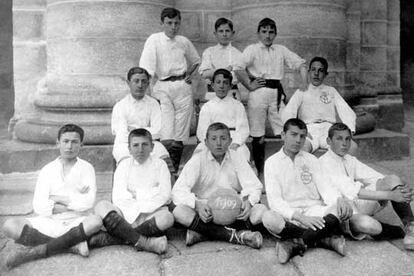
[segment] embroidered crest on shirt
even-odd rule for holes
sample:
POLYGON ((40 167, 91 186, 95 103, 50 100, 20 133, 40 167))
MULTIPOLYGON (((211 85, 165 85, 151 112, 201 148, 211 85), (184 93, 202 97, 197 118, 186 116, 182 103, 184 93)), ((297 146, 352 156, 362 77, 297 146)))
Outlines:
POLYGON ((310 171, 309 167, 307 165, 303 165, 301 168, 302 172, 301 173, 301 178, 302 182, 306 185, 312 182, 312 173, 310 171))
POLYGON ((321 102, 325 104, 327 104, 331 103, 331 100, 327 92, 323 91, 321 94, 320 99, 321 102))

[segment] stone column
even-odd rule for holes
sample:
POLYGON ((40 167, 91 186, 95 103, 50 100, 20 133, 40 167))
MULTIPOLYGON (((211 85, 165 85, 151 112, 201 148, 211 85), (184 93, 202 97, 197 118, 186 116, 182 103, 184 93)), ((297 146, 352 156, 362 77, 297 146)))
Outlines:
POLYGON ((112 143, 113 139, 110 129, 110 116, 113 105, 129 91, 124 78, 129 68, 138 64, 143 44, 148 36, 159 28, 159 16, 162 9, 168 6, 172 6, 172 1, 168 0, 144 1, 125 1, 121 0, 109 1, 101 0, 88 1, 48 0, 47 5, 46 21, 47 31, 46 35, 47 53, 47 76, 39 82, 34 101, 37 110, 36 114, 27 117, 16 125, 15 133, 20 140, 44 143, 54 143, 58 128, 65 123, 77 123, 86 130, 85 144, 103 144, 112 143))
MULTIPOLYGON (((260 20, 266 17, 275 20, 278 29, 278 33, 276 38, 275 43, 284 45, 304 58, 309 62, 312 57, 317 56, 322 56, 328 59, 330 73, 327 82, 336 87, 340 92, 344 92, 346 51, 346 30, 345 1, 341 0, 329 1, 330 0, 316 1, 298 1, 266 0, 262 1, 248 0, 234 0, 232 3, 232 11, 234 23, 240 30, 237 39, 238 44, 243 48, 249 44, 257 42, 257 26, 260 20)), ((287 89, 288 94, 292 94, 300 82, 300 78, 299 74, 287 70, 285 77, 284 84, 287 89)))
POLYGON ((23 118, 32 116, 35 112, 35 108, 33 104, 36 88, 38 81, 44 77, 46 73, 46 55, 45 26, 46 0, 17 0, 13 2, 13 51, 14 73, 14 85, 15 95, 14 106, 15 112, 13 117, 17 120, 23 118))

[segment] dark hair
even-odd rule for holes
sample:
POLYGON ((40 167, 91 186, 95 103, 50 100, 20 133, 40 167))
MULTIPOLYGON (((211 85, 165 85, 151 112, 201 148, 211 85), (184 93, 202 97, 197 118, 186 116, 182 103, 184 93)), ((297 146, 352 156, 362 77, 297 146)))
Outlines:
POLYGON ((332 139, 335 133, 335 131, 342 131, 347 130, 351 136, 352 138, 352 133, 350 129, 346 124, 339 122, 338 123, 334 123, 329 129, 328 132, 328 136, 331 140, 332 139))
POLYGON ((325 73, 329 72, 328 71, 328 63, 326 59, 322 57, 316 57, 312 58, 312 59, 309 64, 309 71, 313 62, 320 62, 323 66, 325 70, 325 73))
POLYGON ((233 78, 233 77, 231 73, 231 72, 226 69, 219 69, 215 71, 212 78, 212 82, 214 82, 216 76, 221 75, 223 75, 223 78, 228 79, 231 85, 233 78))
POLYGON ((82 142, 83 142, 84 134, 84 130, 80 127, 78 125, 72 124, 66 124, 59 129, 58 134, 58 139, 59 141, 61 137, 64 133, 71 132, 75 132, 79 134, 80 140, 82 142))
POLYGON ((290 126, 296 126, 300 129, 305 129, 307 132, 307 127, 305 123, 300 119, 296 118, 292 118, 288 120, 287 120, 284 125, 283 128, 283 132, 285 132, 285 133, 289 130, 290 126))
POLYGON ((139 67, 133 67, 128 71, 127 76, 127 80, 130 81, 132 76, 135 74, 144 74, 147 76, 148 80, 151 78, 151 77, 147 70, 143 68, 139 67))
POLYGON ((147 130, 143 128, 139 128, 131 131, 130 132, 128 136, 128 144, 129 146, 133 137, 147 137, 152 144, 152 140, 153 141, 151 133, 147 130))
POLYGON ((228 126, 223 123, 219 122, 215 122, 215 123, 210 124, 207 130, 206 134, 206 138, 208 138, 210 130, 211 131, 222 130, 226 130, 230 138, 230 131, 228 127, 228 126))
POLYGON ((277 29, 275 21, 269 18, 265 18, 261 20, 258 25, 257 32, 259 32, 262 27, 266 27, 269 26, 276 31, 274 32, 277 33, 277 29))
POLYGON ((233 31, 233 25, 232 21, 226 18, 222 17, 218 19, 217 19, 215 23, 215 30, 216 32, 218 28, 222 25, 228 24, 231 30, 233 31))
POLYGON ((164 8, 161 13, 161 22, 164 22, 165 17, 167 17, 171 19, 177 17, 178 17, 179 20, 181 20, 181 15, 180 11, 174 8, 164 8))

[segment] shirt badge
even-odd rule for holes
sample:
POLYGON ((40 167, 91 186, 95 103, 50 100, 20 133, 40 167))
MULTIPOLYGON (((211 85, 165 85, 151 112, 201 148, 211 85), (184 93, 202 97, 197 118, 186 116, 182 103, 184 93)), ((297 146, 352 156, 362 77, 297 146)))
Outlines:
POLYGON ((302 172, 301 173, 301 178, 302 182, 306 185, 312 182, 312 173, 310 171, 309 167, 307 165, 303 165, 301 168, 302 172))
POLYGON ((331 103, 331 100, 327 92, 322 92, 321 96, 320 97, 320 101, 325 104, 327 104, 331 103))

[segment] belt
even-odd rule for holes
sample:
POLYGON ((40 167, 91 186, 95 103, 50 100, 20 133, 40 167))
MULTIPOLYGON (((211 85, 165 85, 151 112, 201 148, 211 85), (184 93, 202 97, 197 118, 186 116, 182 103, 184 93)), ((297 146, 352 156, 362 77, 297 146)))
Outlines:
POLYGON ((235 131, 237 129, 235 127, 231 127, 227 129, 229 129, 229 131, 235 131))
MULTIPOLYGON (((280 105, 280 104, 282 101, 285 105, 286 103, 286 97, 287 97, 285 93, 282 85, 280 81, 281 80, 273 79, 265 79, 266 82, 265 87, 278 90, 277 101, 277 108, 279 111, 280 105)), ((252 80, 252 81, 256 79, 254 78, 250 79, 252 80)))
POLYGON ((186 75, 186 73, 183 74, 178 76, 171 76, 167 78, 160 80, 161 81, 172 81, 172 82, 185 79, 186 75))

